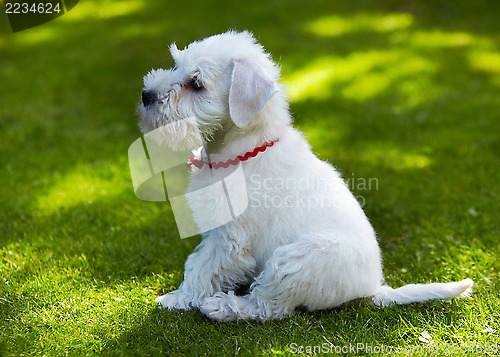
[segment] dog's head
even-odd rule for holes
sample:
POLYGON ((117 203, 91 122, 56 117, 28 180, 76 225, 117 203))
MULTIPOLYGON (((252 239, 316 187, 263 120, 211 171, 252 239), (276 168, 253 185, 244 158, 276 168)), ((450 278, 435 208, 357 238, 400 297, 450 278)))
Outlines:
POLYGON ((169 47, 176 66, 170 70, 158 69, 150 71, 144 78, 144 86, 139 111, 141 116, 140 127, 144 133, 156 130, 158 138, 174 150, 193 149, 200 146, 202 142, 212 140, 217 132, 241 131, 260 124, 258 118, 278 90, 279 69, 249 32, 238 33, 231 31, 192 43, 183 50, 179 50, 174 43, 169 47))

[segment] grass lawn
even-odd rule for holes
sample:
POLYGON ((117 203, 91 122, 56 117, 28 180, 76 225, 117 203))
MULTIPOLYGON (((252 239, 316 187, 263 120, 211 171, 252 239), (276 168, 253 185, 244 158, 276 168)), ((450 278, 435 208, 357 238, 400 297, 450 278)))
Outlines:
POLYGON ((393 352, 397 355, 416 355, 483 352, 500 353, 499 245, 500 29, 497 3, 485 1, 330 1, 170 1, 83 1, 60 19, 16 34, 9 33, 3 13, 0 45, 0 356, 48 355, 284 355, 342 352, 362 355, 393 352), (230 29, 250 29, 282 66, 283 81, 288 83, 295 125, 305 132, 316 154, 338 167, 362 203, 377 232, 382 250, 387 282, 395 287, 408 283, 447 282, 469 277, 476 281, 473 298, 380 309, 358 300, 331 311, 304 312, 283 321, 219 323, 208 320, 197 311, 173 312, 157 310, 153 298, 176 288, 182 279, 184 261, 200 238, 179 239, 169 204, 139 201, 133 193, 127 159, 128 146, 140 136, 134 111, 142 86, 142 76, 151 68, 172 66, 166 47, 174 40, 181 48, 193 40, 230 29))

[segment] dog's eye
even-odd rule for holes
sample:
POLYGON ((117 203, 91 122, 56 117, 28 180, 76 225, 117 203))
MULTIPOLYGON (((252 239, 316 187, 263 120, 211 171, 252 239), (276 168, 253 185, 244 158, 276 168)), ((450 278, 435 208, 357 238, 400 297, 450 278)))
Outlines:
POLYGON ((193 91, 198 92, 202 90, 203 88, 202 84, 196 79, 192 79, 188 84, 189 88, 191 88, 193 91))

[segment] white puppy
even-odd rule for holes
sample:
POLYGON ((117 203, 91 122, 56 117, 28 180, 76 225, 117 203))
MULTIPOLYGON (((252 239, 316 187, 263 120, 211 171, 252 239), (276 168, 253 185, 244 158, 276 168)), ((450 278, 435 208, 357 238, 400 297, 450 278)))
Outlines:
MULTIPOLYGON (((219 178, 236 165, 241 165, 247 182, 248 208, 232 221, 202 234, 203 240, 186 262, 184 280, 177 290, 160 297, 156 300, 163 309, 198 309, 208 317, 223 321, 239 319, 279 319, 291 314, 299 306, 312 310, 333 308, 356 298, 371 297, 376 305, 403 304, 468 295, 473 282, 469 279, 445 284, 407 285, 395 290, 384 284, 380 252, 374 231, 363 211, 333 166, 315 157, 303 136, 292 127, 285 90, 278 82, 280 70, 249 33, 226 32, 191 44, 181 52, 174 44, 169 48, 176 64, 172 70, 153 70, 145 78, 140 108, 142 132, 160 128, 163 140, 174 150, 195 149, 208 142, 200 156, 192 158, 191 184, 207 180, 209 170, 219 178), (216 152, 228 158, 224 167, 210 159, 209 152, 216 152), (237 297, 234 290, 250 284, 249 294, 237 297)), ((210 218, 196 212, 203 204, 214 208, 224 192, 213 190, 190 202, 194 218, 200 227, 210 218)))

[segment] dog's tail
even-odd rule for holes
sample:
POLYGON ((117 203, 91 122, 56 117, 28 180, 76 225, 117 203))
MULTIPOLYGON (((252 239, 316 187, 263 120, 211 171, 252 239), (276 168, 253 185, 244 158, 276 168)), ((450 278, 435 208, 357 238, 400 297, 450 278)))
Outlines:
POLYGON ((393 304, 397 304, 401 305, 438 299, 449 299, 459 297, 470 297, 472 293, 473 280, 469 279, 465 279, 459 282, 445 283, 417 284, 409 284, 396 289, 394 289, 388 286, 381 286, 377 293, 373 297, 374 303, 379 306, 387 306, 393 304))

